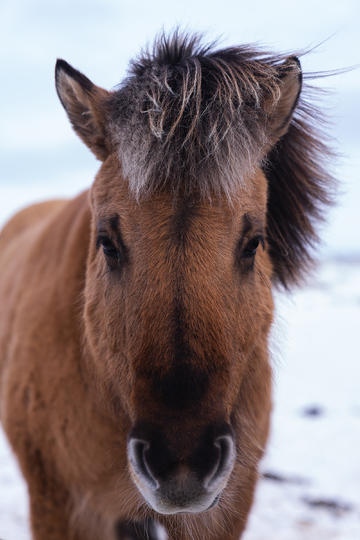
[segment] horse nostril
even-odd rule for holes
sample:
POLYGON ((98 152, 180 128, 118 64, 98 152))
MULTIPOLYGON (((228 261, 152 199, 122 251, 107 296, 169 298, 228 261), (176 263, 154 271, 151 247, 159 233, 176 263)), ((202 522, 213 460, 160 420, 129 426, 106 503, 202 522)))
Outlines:
POLYGON ((131 438, 128 444, 128 454, 129 460, 134 470, 139 477, 143 480, 153 489, 157 489, 159 486, 159 484, 152 472, 146 458, 146 454, 150 447, 150 443, 147 441, 139 439, 135 439, 131 438))
POLYGON ((235 454, 233 440, 231 436, 227 435, 223 435, 216 438, 214 442, 214 446, 218 449, 217 456, 216 460, 211 470, 204 480, 204 485, 207 489, 211 489, 215 484, 228 475, 231 470, 233 466, 235 454))

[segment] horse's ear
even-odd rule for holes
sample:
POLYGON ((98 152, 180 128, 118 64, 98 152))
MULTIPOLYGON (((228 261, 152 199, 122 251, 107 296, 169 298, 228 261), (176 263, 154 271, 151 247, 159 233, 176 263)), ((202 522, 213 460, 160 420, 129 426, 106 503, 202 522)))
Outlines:
POLYGON ((300 62, 296 56, 292 56, 287 59, 278 69, 280 85, 279 84, 280 95, 276 101, 271 103, 271 110, 269 114, 269 135, 272 146, 287 132, 292 116, 298 102, 302 86, 302 72, 300 62))
POLYGON ((63 60, 59 59, 56 64, 55 75, 56 89, 60 100, 66 112, 75 131, 83 141, 98 158, 103 161, 110 153, 109 140, 106 133, 105 102, 109 92, 96 86, 85 76, 63 60))

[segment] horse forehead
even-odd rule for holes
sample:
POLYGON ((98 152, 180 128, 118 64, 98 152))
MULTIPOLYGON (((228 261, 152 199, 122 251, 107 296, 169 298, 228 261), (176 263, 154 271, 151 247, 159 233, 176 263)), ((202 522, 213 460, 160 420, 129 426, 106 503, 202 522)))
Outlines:
POLYGON ((182 247, 186 241, 195 240, 206 235, 223 234, 227 235, 237 229, 247 208, 254 208, 254 204, 246 205, 246 193, 241 201, 233 205, 227 201, 196 201, 188 198, 176 201, 153 199, 132 209, 128 215, 129 223, 135 239, 150 241, 153 240, 157 243, 172 244, 176 247, 182 247))
POLYGON ((172 224, 172 231, 180 234, 188 229, 194 218, 198 221, 202 218, 204 223, 209 227, 212 225, 217 226, 224 222, 230 223, 235 221, 245 213, 259 215, 266 213, 267 195, 267 180, 261 168, 254 170, 249 178, 243 183, 239 183, 237 189, 233 191, 230 199, 220 192, 212 198, 199 198, 196 193, 190 193, 183 197, 179 193, 175 196, 171 189, 160 190, 148 194, 137 201, 129 191, 128 181, 124 178, 117 159, 113 156, 102 167, 95 181, 92 191, 93 205, 95 209, 96 218, 101 214, 112 215, 119 214, 124 228, 129 224, 128 231, 141 231, 142 235, 154 228, 164 230, 169 222, 172 224))

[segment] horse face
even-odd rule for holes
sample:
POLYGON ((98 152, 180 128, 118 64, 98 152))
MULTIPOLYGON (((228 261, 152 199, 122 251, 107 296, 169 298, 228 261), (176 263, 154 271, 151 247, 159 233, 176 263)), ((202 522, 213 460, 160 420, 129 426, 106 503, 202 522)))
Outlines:
MULTIPOLYGON (((93 231, 87 269, 85 297, 85 339, 97 378, 104 390, 102 403, 114 403, 114 419, 128 426, 127 463, 133 480, 148 503, 159 513, 200 512, 214 505, 225 486, 237 477, 232 487, 242 506, 249 506, 256 475, 256 467, 266 440, 270 407, 270 370, 267 353, 267 338, 272 318, 270 250, 276 273, 281 281, 296 274, 283 254, 290 254, 292 263, 299 260, 303 238, 306 209, 317 208, 302 195, 296 205, 288 180, 278 183, 271 159, 267 164, 274 177, 267 202, 267 181, 259 168, 272 148, 288 129, 301 90, 301 68, 296 57, 262 64, 258 59, 245 66, 248 53, 234 49, 219 52, 218 60, 204 50, 186 57, 193 45, 178 47, 176 39, 171 47, 160 41, 158 57, 147 56, 134 65, 131 74, 118 91, 106 92, 62 60, 56 65, 57 92, 78 135, 103 163, 92 190, 93 231), (267 206, 272 227, 266 227, 267 206), (296 241, 287 243, 288 234, 296 241)), ((297 147, 292 148, 290 163, 297 159, 297 147)))
POLYGON ((102 381, 108 381, 111 395, 116 396, 131 423, 127 448, 129 469, 136 485, 150 505, 160 513, 197 512, 207 509, 215 503, 233 471, 236 459, 249 464, 257 456, 265 438, 269 408, 269 369, 267 361, 267 336, 272 318, 272 302, 270 288, 271 267, 266 250, 265 230, 266 180, 259 171, 231 203, 219 198, 211 203, 159 193, 139 203, 130 197, 116 158, 111 156, 103 165, 92 190, 93 232, 86 287, 86 332, 102 381))

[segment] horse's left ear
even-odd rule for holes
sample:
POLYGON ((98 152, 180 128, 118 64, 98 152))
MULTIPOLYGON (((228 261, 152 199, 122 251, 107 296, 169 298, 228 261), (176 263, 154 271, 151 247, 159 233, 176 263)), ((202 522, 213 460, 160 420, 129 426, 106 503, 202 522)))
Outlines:
POLYGON ((75 69, 63 60, 59 59, 56 64, 55 75, 56 89, 60 100, 63 106, 66 111, 74 130, 95 155, 99 159, 103 161, 110 154, 109 139, 106 134, 105 102, 110 93, 103 89, 95 85, 84 75, 75 69))
POLYGON ((283 64, 278 67, 279 88, 280 94, 277 100, 271 104, 271 108, 269 112, 269 135, 272 146, 285 134, 289 127, 292 117, 294 111, 298 102, 302 86, 302 72, 300 62, 296 56, 291 56, 283 64))

